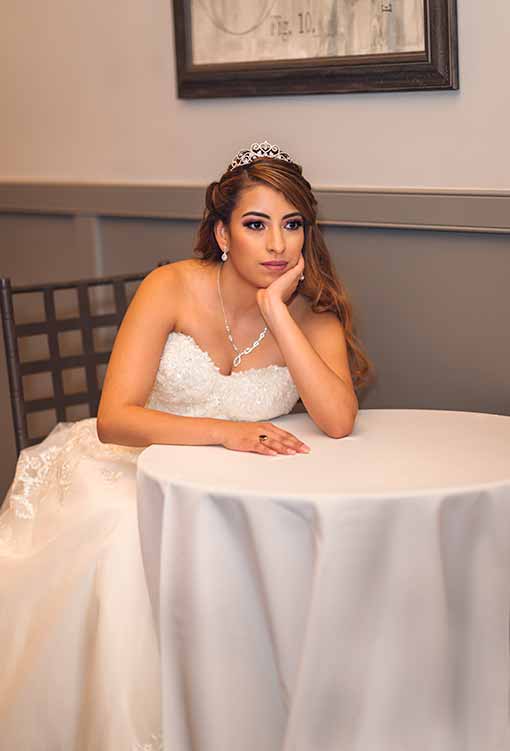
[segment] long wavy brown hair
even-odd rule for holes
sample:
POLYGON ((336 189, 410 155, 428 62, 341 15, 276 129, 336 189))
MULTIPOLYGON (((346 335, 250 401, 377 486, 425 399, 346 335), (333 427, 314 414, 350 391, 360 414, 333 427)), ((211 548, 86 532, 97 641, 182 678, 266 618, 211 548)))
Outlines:
POLYGON ((371 380, 373 369, 355 333, 351 304, 345 287, 336 274, 331 258, 317 221, 317 203, 310 184, 303 176, 301 166, 293 162, 263 157, 250 163, 225 172, 219 180, 211 183, 207 188, 204 214, 200 225, 194 250, 195 255, 205 261, 219 263, 222 252, 216 240, 214 230, 216 224, 220 219, 227 227, 242 190, 255 184, 264 184, 282 193, 285 197, 303 215, 305 234, 303 253, 305 260, 305 279, 299 287, 299 292, 310 301, 312 310, 317 313, 331 311, 337 315, 344 329, 351 372, 355 388, 360 389, 371 380))

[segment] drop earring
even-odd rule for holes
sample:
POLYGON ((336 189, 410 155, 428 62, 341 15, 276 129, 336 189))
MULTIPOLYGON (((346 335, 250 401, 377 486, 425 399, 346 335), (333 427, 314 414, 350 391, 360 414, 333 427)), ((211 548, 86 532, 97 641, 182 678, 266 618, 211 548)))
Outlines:
POLYGON ((221 260, 225 263, 228 259, 228 252, 227 248, 225 248, 221 256, 221 260))

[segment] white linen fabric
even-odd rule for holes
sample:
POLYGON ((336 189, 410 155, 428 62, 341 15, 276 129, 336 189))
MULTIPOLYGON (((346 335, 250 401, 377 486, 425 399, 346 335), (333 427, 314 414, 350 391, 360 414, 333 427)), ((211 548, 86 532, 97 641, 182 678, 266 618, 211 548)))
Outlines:
MULTIPOLYGON (((0 748, 21 751, 155 751, 162 747, 160 711, 160 665, 157 639, 140 552, 136 497, 136 463, 140 450, 100 444, 94 418, 74 424, 60 424, 42 444, 23 451, 0 520, 0 748)), ((168 337, 148 406, 178 414, 244 420, 270 419, 289 411, 299 397, 287 369, 273 366, 223 377, 208 355, 188 336, 174 332, 168 337)))
POLYGON ((407 410, 362 410, 352 435, 337 442, 323 435, 306 415, 291 415, 275 422, 312 446, 311 454, 273 457, 233 453, 225 470, 218 447, 153 446, 144 451, 138 462, 138 505, 143 557, 160 631, 163 696, 163 729, 171 738, 168 751, 476 751, 507 751, 510 747, 509 695, 510 555, 510 416, 407 410))

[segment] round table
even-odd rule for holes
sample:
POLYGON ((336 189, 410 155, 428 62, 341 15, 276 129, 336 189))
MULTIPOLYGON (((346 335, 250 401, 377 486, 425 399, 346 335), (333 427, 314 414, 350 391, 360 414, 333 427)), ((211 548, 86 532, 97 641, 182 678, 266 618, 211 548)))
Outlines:
POLYGON ((273 421, 306 441, 312 453, 272 457, 229 451, 221 447, 152 446, 141 453, 138 464, 139 523, 146 575, 160 635, 165 748, 174 751, 486 751, 510 749, 509 711, 510 539, 510 417, 474 413, 409 410, 361 410, 352 436, 339 440, 328 438, 304 415, 292 415, 273 421))

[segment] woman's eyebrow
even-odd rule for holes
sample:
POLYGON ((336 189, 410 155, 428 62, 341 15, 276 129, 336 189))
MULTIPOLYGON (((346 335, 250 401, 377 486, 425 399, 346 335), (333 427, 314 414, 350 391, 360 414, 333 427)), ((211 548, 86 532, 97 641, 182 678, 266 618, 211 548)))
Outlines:
MULTIPOLYGON (((261 212, 255 211, 250 211, 244 213, 241 218, 243 218, 246 216, 257 216, 262 217, 267 219, 271 219, 270 215, 261 212)), ((292 212, 283 216, 282 219, 287 219, 291 217, 298 216, 302 218, 301 212, 297 211, 296 212, 292 212)))

